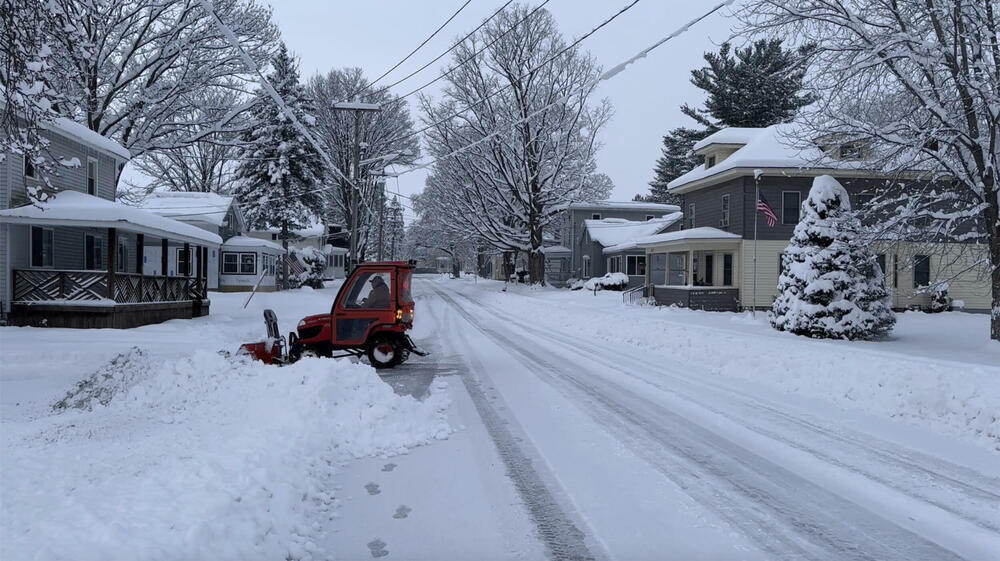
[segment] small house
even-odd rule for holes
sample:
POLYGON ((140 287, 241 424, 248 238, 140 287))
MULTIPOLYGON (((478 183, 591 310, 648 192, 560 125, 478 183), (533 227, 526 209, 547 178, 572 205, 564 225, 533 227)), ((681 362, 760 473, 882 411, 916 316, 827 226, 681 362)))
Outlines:
POLYGON ((285 251, 281 245, 267 240, 245 236, 235 236, 225 241, 221 247, 219 290, 224 292, 261 291, 266 292, 278 290, 277 279, 285 251))

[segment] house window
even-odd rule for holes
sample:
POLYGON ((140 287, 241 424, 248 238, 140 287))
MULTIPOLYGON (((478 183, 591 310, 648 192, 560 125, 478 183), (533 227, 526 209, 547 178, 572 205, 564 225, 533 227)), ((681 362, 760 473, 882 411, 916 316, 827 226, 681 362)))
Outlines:
POLYGON ((626 273, 630 276, 645 276, 646 270, 646 257, 643 255, 631 255, 626 257, 626 273))
POLYGON ((722 197, 722 218, 720 222, 720 226, 724 229, 729 228, 730 214, 730 195, 725 193, 722 197))
POLYGON ((696 207, 695 203, 691 203, 688 207, 688 214, 689 214, 688 218, 689 228, 695 228, 695 213, 696 207))
POLYGON ((240 253, 240 267, 239 274, 251 275, 256 274, 256 253, 240 253))
POLYGON ((801 197, 801 193, 794 191, 786 191, 782 193, 782 224, 789 225, 794 225, 798 223, 800 218, 801 197))
POLYGON ((676 252, 669 254, 668 279, 668 285, 681 286, 686 285, 687 265, 687 252, 676 252))
POLYGON ((714 166, 716 163, 716 157, 717 156, 714 155, 706 157, 706 168, 710 168, 714 166))
POLYGON ((583 271, 584 277, 590 278, 591 274, 591 261, 589 256, 583 256, 583 271))
POLYGON ((117 249, 116 270, 124 272, 127 271, 128 265, 128 248, 127 241, 123 239, 119 239, 117 245, 117 249))
POLYGON ((34 164, 31 159, 30 155, 26 154, 23 157, 23 176, 30 178, 36 178, 36 172, 34 164))
POLYGON ((178 276, 190 276, 190 262, 189 255, 190 251, 187 251, 182 247, 176 249, 176 254, 177 272, 178 276))
POLYGON ((617 273, 622 271, 621 266, 621 256, 616 256, 608 259, 608 273, 617 273))
POLYGON ((729 253, 723 254, 723 286, 733 286, 733 254, 729 253))
POLYGON ((104 268, 103 257, 103 247, 104 239, 86 233, 85 238, 85 269, 90 270, 100 270, 104 268))
POLYGON ((97 196, 98 192, 98 162, 96 159, 88 157, 87 168, 87 192, 91 195, 97 196))
POLYGON ((929 286, 930 284, 930 260, 929 256, 923 255, 916 255, 914 258, 914 267, 913 284, 914 288, 929 286))
POLYGON ((714 286, 714 254, 710 252, 699 251, 693 254, 693 284, 696 286, 714 286))
POLYGON ((647 221, 651 220, 655 218, 655 215, 650 214, 646 214, 648 215, 645 215, 645 220, 647 221))
POLYGON ((602 217, 600 213, 593 213, 592 215, 592 219, 595 220, 600 220, 602 217))
POLYGON ((276 233, 272 233, 271 236, 271 240, 274 241, 278 240, 278 234, 276 233))
POLYGON ((784 257, 784 252, 778 254, 777 262, 778 264, 778 272, 779 278, 784 272, 785 268, 784 257))
POLYGON ((239 254, 235 252, 222 252, 222 274, 239 274, 239 254))
POLYGON ((277 257, 270 255, 264 255, 264 265, 267 275, 272 276, 276 275, 276 265, 277 257))
POLYGON ((31 267, 53 267, 53 256, 54 234, 52 229, 39 227, 31 227, 31 267))

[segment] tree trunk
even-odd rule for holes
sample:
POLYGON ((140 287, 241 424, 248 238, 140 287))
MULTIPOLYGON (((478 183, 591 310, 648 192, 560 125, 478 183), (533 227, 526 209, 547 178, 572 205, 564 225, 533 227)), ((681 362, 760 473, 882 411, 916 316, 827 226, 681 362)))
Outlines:
POLYGON ((455 278, 461 278, 461 262, 457 258, 453 256, 451 260, 452 264, 452 273, 455 278))
POLYGON ((1000 204, 999 195, 995 193, 986 211, 986 217, 988 226, 990 262, 991 272, 990 271, 992 300, 991 313, 990 336, 992 340, 1000 341, 1000 204))
POLYGON ((282 225, 281 233, 282 241, 282 246, 284 250, 281 263, 282 277, 281 289, 286 291, 289 287, 289 274, 287 256, 288 258, 288 224, 286 220, 282 225))
POLYGON ((531 249, 529 252, 529 274, 532 284, 536 284, 545 285, 545 266, 544 255, 541 250, 543 245, 541 225, 532 225, 530 236, 531 249))

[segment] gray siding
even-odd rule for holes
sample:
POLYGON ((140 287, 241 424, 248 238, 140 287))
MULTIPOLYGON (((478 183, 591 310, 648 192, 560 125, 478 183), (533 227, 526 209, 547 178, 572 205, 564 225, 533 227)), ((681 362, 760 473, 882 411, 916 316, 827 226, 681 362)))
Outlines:
POLYGON ((694 227, 710 227, 722 229, 729 232, 742 233, 745 220, 744 213, 745 200, 742 177, 683 195, 684 228, 691 227, 691 206, 694 205, 694 227), (720 222, 723 218, 723 195, 729 195, 730 214, 728 227, 722 226, 720 222))
MULTIPOLYGON (((46 135, 50 140, 49 150, 54 160, 70 161, 75 157, 81 164, 77 167, 69 167, 56 164, 56 174, 50 178, 53 186, 60 190, 73 190, 87 193, 87 167, 88 157, 96 159, 98 163, 98 196, 108 200, 114 200, 116 196, 117 165, 114 157, 77 141, 47 131, 46 135)), ((23 177, 23 159, 15 156, 8 158, 15 169, 8 176, 11 183, 11 206, 20 206, 28 203, 25 186, 27 182, 41 186, 40 180, 23 177)))
MULTIPOLYGON (((8 239, 8 224, 0 224, 0 314, 6 313, 9 309, 11 294, 8 280, 10 276, 10 269, 8 239)), ((10 194, 10 187, 9 170, 14 156, 10 154, 0 155, 0 209, 9 208, 10 194)))
MULTIPOLYGON (((593 214, 600 214, 602 218, 617 218, 638 221, 644 221, 647 215, 651 214, 657 217, 663 216, 665 213, 661 211, 605 209, 595 210, 571 209, 567 211, 568 219, 564 221, 560 239, 561 244, 571 249, 570 268, 571 276, 581 276, 583 272, 583 255, 590 255, 592 266, 591 276, 602 276, 605 272, 605 265, 595 266, 595 259, 599 261, 603 259, 602 249, 598 244, 594 244, 585 233, 584 221, 592 218, 593 214)), ((667 230, 672 231, 681 228, 680 224, 675 224, 667 230)))

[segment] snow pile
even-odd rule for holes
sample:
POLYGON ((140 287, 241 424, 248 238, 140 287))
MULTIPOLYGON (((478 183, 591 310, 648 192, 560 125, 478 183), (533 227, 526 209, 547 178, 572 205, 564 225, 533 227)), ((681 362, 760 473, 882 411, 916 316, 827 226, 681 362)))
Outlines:
POLYGON ((451 432, 443 411, 449 405, 445 384, 438 381, 425 401, 397 396, 368 366, 346 361, 308 358, 282 369, 201 350, 186 358, 157 361, 133 349, 78 385, 57 409, 61 411, 29 422, 7 423, 3 432, 2 503, 4 557, 14 559, 309 559, 322 554, 315 545, 336 505, 332 479, 338 463, 357 457, 396 454, 414 446, 447 437, 451 432))
POLYGON ((614 273, 608 273, 601 277, 592 278, 585 282, 583 286, 587 291, 602 290, 614 290, 621 291, 628 287, 629 279, 625 273, 617 272, 614 273))

